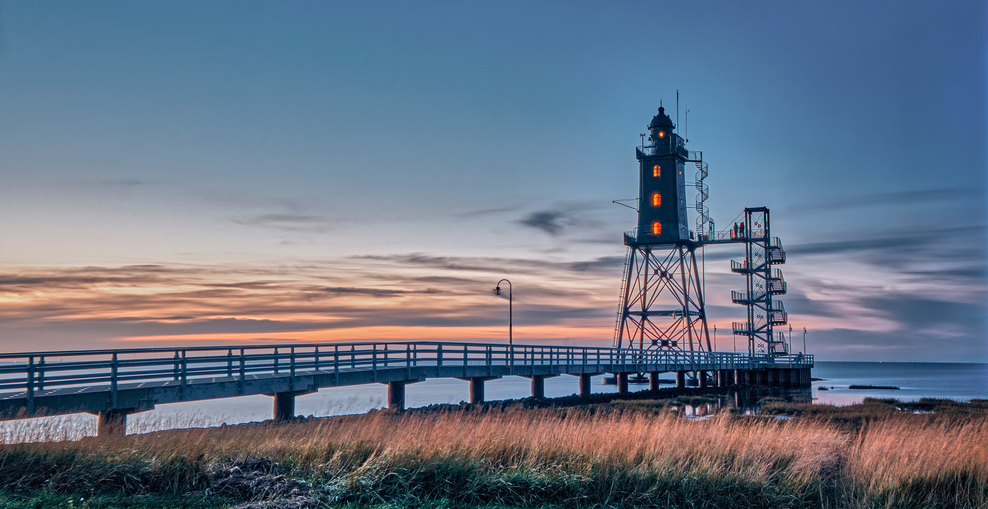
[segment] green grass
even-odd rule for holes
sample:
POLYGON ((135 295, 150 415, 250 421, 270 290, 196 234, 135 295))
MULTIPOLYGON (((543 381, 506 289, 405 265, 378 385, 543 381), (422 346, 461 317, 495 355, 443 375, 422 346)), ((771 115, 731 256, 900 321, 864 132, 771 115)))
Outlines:
POLYGON ((235 500, 225 500, 220 497, 161 495, 128 496, 122 495, 98 495, 91 497, 78 494, 58 494, 44 491, 31 495, 19 495, 0 492, 0 508, 9 509, 32 509, 51 508, 74 509, 207 509, 227 508, 235 504, 235 500))

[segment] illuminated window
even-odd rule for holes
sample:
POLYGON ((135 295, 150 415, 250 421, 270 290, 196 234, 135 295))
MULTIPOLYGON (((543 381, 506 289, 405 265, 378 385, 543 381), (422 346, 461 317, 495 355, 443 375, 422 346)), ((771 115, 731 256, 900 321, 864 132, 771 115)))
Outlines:
POLYGON ((658 193, 653 193, 652 198, 652 205, 653 207, 657 207, 661 206, 661 195, 658 193))
POLYGON ((658 134, 660 138, 664 138, 665 134, 664 131, 659 131, 659 133, 658 134))
POLYGON ((653 235, 660 235, 661 233, 661 223, 657 222, 654 222, 652 226, 652 231, 653 235))
POLYGON ((653 177, 660 177, 661 175, 661 168, 658 164, 653 167, 653 177))

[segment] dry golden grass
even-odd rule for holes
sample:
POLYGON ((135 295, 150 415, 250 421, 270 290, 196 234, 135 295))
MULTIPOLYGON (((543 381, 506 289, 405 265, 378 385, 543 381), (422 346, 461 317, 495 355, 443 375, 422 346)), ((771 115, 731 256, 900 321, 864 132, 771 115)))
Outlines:
POLYGON ((417 504, 440 499, 466 504, 664 507, 988 507, 988 417, 980 415, 953 417, 878 411, 859 429, 826 417, 782 420, 722 413, 703 421, 686 420, 671 412, 625 405, 584 408, 394 414, 378 412, 363 416, 309 420, 281 425, 254 425, 179 430, 107 440, 89 439, 78 442, 10 445, 0 448, 0 478, 3 490, 69 489, 51 478, 86 486, 111 481, 112 489, 135 493, 171 490, 175 493, 207 489, 216 481, 207 474, 211 464, 257 456, 281 463, 280 472, 310 482, 307 495, 323 503, 340 502, 417 504))

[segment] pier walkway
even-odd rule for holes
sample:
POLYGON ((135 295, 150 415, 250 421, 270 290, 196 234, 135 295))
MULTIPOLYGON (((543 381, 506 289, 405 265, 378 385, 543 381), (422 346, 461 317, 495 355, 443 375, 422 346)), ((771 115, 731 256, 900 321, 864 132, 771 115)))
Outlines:
POLYGON ((544 397, 544 378, 568 374, 579 378, 579 394, 589 395, 591 376, 612 372, 617 378, 618 392, 627 392, 629 374, 649 373, 651 389, 658 389, 658 373, 676 372, 677 386, 686 387, 688 377, 700 386, 746 384, 785 386, 809 386, 813 356, 797 355, 751 357, 747 354, 587 347, 571 347, 444 342, 379 342, 375 343, 285 344, 257 346, 127 349, 88 351, 61 351, 0 354, 0 420, 80 413, 99 415, 99 435, 123 434, 128 414, 150 410, 161 404, 263 394, 273 397, 273 418, 280 421, 294 417, 294 398, 324 388, 375 383, 388 384, 388 408, 403 410, 405 385, 433 378, 455 378, 470 381, 469 398, 472 404, 484 401, 484 382, 506 376, 530 377, 533 396, 544 397))

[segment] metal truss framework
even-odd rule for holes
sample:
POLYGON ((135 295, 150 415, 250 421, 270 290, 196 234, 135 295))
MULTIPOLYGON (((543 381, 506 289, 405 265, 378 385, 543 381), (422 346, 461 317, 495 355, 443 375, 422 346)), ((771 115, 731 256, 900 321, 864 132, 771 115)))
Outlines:
POLYGON ((696 243, 680 243, 673 245, 640 244, 635 242, 626 242, 629 247, 615 337, 615 346, 642 349, 675 349, 685 351, 712 351, 710 343, 702 291, 702 284, 695 255, 696 243))
POLYGON ((733 334, 748 337, 749 355, 783 355, 788 353, 789 349, 783 332, 775 333, 772 328, 787 324, 787 314, 782 302, 772 298, 786 293, 787 287, 781 271, 772 266, 785 263, 786 255, 779 238, 771 237, 769 209, 763 207, 745 209, 743 222, 735 224, 731 232, 732 239, 745 243, 745 260, 740 262, 731 260, 731 272, 746 275, 746 288, 744 292, 732 291, 732 302, 747 306, 747 322, 733 322, 733 334))

